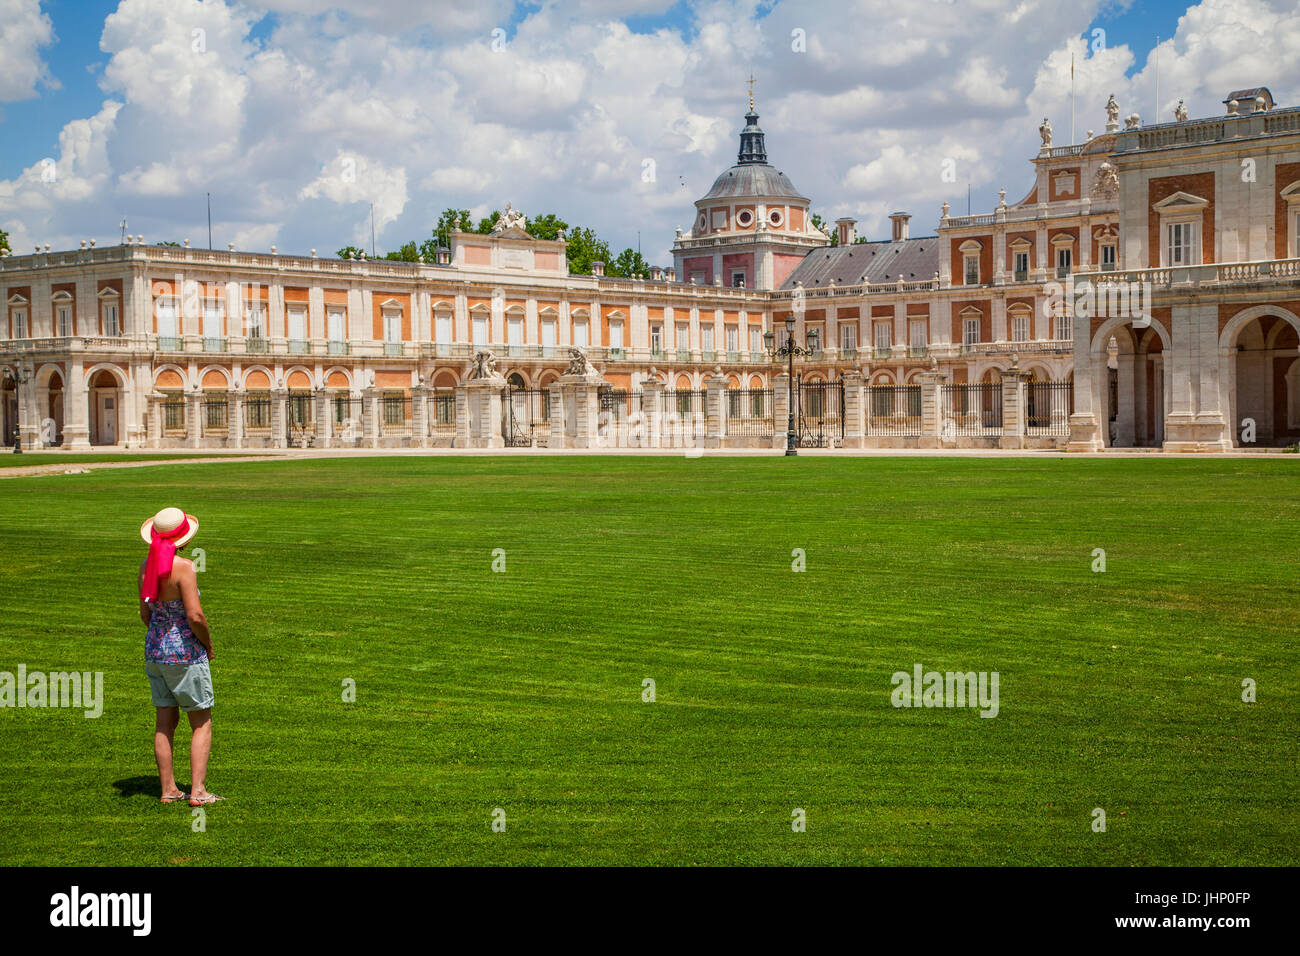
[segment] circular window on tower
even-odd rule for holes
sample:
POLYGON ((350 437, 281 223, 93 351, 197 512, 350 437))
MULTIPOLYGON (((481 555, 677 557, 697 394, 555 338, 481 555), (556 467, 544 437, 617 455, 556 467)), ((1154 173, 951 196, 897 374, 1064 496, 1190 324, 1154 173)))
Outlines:
POLYGON ((751 211, 747 210, 741 210, 736 217, 738 225, 742 227, 749 227, 753 222, 753 215, 751 211))
POLYGON ((707 231, 707 215, 702 212, 699 216, 697 224, 698 229, 702 232, 707 231))
POLYGON ((773 226, 779 227, 783 221, 783 216, 779 210, 774 210, 769 212, 769 223, 773 226))

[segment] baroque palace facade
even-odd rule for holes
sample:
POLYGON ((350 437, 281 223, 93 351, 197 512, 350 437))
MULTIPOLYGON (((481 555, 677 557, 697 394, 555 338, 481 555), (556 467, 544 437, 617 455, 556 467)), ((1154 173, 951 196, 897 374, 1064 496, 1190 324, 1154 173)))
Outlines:
POLYGON ((781 447, 792 403, 798 442, 833 447, 1151 447, 1196 451, 1292 444, 1300 434, 1300 109, 1276 109, 1266 88, 1230 93, 1221 116, 1143 127, 1110 100, 1103 134, 1057 147, 1045 119, 1031 187, 1020 202, 1001 200, 990 214, 952 216, 945 202, 936 235, 912 237, 907 213, 893 214, 889 239, 858 242, 854 219, 835 222, 836 244, 811 221, 810 203, 766 157, 765 137, 751 103, 736 163, 696 202, 692 227, 676 234, 672 265, 632 279, 568 274, 564 241, 538 241, 509 207, 491 236, 459 232, 431 263, 350 260, 145 245, 139 236, 118 245, 1 258, 0 421, 4 441, 28 448, 153 447, 781 447), (790 340, 806 351, 790 366, 770 352, 790 340))

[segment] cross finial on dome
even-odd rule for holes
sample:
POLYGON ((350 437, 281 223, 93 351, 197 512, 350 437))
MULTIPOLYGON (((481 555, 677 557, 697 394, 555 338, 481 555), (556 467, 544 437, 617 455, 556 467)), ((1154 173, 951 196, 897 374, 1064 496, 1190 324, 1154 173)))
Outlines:
POLYGON ((749 110, 752 112, 754 108, 754 98, 753 91, 754 77, 751 71, 748 82, 749 92, 749 110))

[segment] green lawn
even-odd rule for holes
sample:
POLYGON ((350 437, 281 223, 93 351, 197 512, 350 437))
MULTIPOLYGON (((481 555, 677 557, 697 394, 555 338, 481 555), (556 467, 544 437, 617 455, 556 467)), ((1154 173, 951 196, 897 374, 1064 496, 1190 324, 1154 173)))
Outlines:
MULTIPOLYGON (((8 479, 0 487, 0 670, 103 670, 106 708, 98 721, 69 710, 0 709, 0 864, 348 864, 504 863, 1189 864, 1300 863, 1300 800, 1297 796, 1300 461, 1224 459, 704 458, 360 458, 107 470, 73 478, 8 479), (151 748, 152 717, 134 589, 142 518, 173 502, 201 517, 202 593, 217 647, 214 757, 208 783, 230 801, 207 810, 207 832, 192 832, 189 807, 159 805, 151 748), (992 720, 971 709, 895 709, 891 673, 925 669, 999 672, 1001 712, 992 720), (1243 678, 1258 682, 1258 703, 1241 701, 1243 678), (807 833, 791 832, 793 809, 807 811, 807 833), (1107 811, 1107 833, 1091 831, 1095 807, 1107 811), (1094 548, 1106 549, 1107 572, 1092 573, 1094 548), (807 572, 791 572, 794 548, 806 551, 807 572), (340 700, 345 678, 356 680, 357 702, 340 700), (656 681, 656 702, 642 702, 643 679, 656 681), (490 829, 496 807, 506 811, 505 833, 490 829), (496 548, 505 549, 505 573, 490 570, 496 548)), ((187 730, 180 732, 177 779, 187 781, 187 730)))
POLYGON ((13 453, 10 447, 0 446, 0 469, 56 464, 74 465, 87 463, 180 460, 204 458, 238 458, 257 454, 248 452, 218 453, 209 452, 181 453, 167 451, 148 453, 124 452, 110 453, 34 452, 13 453))

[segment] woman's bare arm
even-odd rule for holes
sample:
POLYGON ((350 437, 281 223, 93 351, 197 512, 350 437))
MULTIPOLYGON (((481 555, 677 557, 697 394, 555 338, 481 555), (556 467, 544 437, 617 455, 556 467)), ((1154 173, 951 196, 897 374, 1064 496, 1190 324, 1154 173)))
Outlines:
MULTIPOLYGON (((150 624, 151 620, 151 609, 148 603, 141 598, 139 601, 139 611, 142 622, 146 625, 150 624)), ((146 562, 142 562, 137 577, 137 593, 138 595, 143 585, 144 568, 146 562)))
POLYGON ((192 563, 187 560, 179 559, 174 564, 173 575, 180 590, 188 621, 195 636, 207 651, 209 658, 214 656, 209 627, 201 606, 197 585, 196 573, 192 563))

